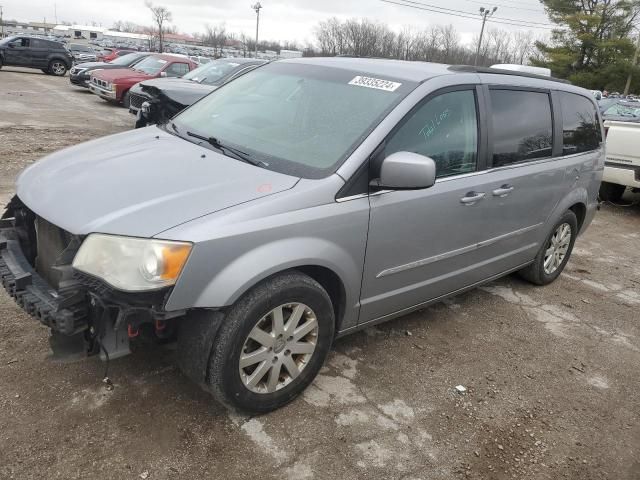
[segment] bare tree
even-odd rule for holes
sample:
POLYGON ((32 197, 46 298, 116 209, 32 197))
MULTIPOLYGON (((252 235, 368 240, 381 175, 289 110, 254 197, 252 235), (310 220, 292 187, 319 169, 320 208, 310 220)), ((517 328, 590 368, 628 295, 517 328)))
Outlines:
POLYGON ((146 1, 145 4, 152 14, 154 25, 153 29, 157 31, 158 45, 158 52, 163 53, 164 37, 166 29, 166 23, 172 22, 172 14, 166 7, 160 6, 154 6, 150 1, 146 1))
POLYGON ((225 45, 229 35, 227 34, 226 27, 224 23, 220 23, 220 24, 212 26, 209 24, 205 24, 205 33, 203 39, 205 45, 212 46, 214 50, 218 49, 219 53, 217 54, 222 55, 222 49, 225 45))
POLYGON ((130 21, 126 21, 118 20, 113 23, 112 29, 117 31, 124 32, 135 33, 139 33, 145 30, 145 28, 135 23, 130 21))
MULTIPOLYGON (((353 19, 341 21, 335 17, 318 24, 315 30, 317 44, 322 55, 348 55, 366 57, 376 57, 426 61, 456 64, 471 64, 476 53, 471 46, 462 44, 458 33, 452 25, 433 25, 428 29, 420 31, 407 27, 396 33, 385 24, 372 22, 365 19, 361 20, 353 19)), ((513 33, 497 30, 490 30, 487 35, 487 40, 483 43, 481 53, 482 65, 498 63, 526 63, 535 51, 535 38, 531 32, 517 32, 513 33)))

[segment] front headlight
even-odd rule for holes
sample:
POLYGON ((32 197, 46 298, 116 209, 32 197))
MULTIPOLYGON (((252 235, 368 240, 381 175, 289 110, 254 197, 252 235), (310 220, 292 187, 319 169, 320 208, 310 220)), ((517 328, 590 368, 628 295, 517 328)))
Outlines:
POLYGON ((140 291, 149 290, 174 285, 188 257, 192 247, 192 243, 149 239, 144 239, 101 234, 91 234, 85 239, 75 257, 72 264, 75 269, 100 278, 117 289, 129 291, 140 291))
POLYGON ((116 84, 110 84, 110 87, 111 91, 116 92, 116 84))

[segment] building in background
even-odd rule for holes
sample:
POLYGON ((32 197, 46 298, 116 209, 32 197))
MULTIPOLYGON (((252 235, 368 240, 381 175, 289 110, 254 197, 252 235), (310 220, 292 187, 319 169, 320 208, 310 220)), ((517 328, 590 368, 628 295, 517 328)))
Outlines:
POLYGON ((77 39, 82 39, 98 41, 103 39, 105 31, 109 30, 103 27, 76 25, 69 26, 65 25, 57 25, 54 29, 54 34, 60 34, 68 38, 77 39))

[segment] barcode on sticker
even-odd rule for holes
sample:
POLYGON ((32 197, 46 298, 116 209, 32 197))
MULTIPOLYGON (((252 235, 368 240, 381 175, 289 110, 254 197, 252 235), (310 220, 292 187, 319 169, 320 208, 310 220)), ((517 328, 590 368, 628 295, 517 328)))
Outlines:
POLYGON ((349 82, 349 85, 353 85, 358 86, 383 90, 393 92, 403 84, 386 80, 369 77, 361 76, 357 76, 349 82))

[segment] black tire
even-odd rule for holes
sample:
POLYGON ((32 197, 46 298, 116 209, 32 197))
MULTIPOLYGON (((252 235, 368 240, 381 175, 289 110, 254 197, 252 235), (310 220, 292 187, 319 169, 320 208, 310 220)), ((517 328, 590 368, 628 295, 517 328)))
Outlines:
POLYGON ((136 129, 141 128, 148 126, 148 123, 145 118, 141 117, 143 118, 137 118, 135 123, 135 127, 136 129))
POLYGON ((122 104, 124 108, 129 109, 130 105, 130 92, 128 91, 126 92, 125 92, 122 98, 122 104))
POLYGON ((569 259, 573 248, 578 231, 577 218, 573 211, 567 210, 556 223, 543 243, 533 263, 518 272, 522 278, 536 285, 546 285, 554 281, 560 275, 569 259), (545 254, 551 244, 552 238, 559 227, 565 223, 568 224, 571 230, 571 236, 569 245, 563 260, 553 272, 547 273, 544 268, 545 254))
MULTIPOLYGON (((313 381, 323 364, 329 352, 333 340, 335 320, 332 304, 329 296, 319 283, 302 273, 291 271, 273 277, 253 288, 235 303, 226 314, 212 347, 207 383, 210 390, 219 401, 227 406, 251 413, 265 413, 281 407, 292 401, 298 395, 313 381), (279 389, 269 393, 258 393, 251 390, 243 383, 239 369, 240 356, 250 333, 262 318, 277 307, 296 302, 301 303, 309 307, 315 314, 318 326, 315 349, 298 376, 279 389)), ((273 354, 269 353, 269 363, 273 354)), ((282 354, 287 355, 287 349, 282 354)))
POLYGON ((607 182, 602 182, 599 191, 600 200, 615 203, 620 201, 626 189, 626 186, 607 182))
POLYGON ((54 59, 49 62, 48 71, 51 75, 63 77, 67 71, 67 65, 63 61, 54 59))

